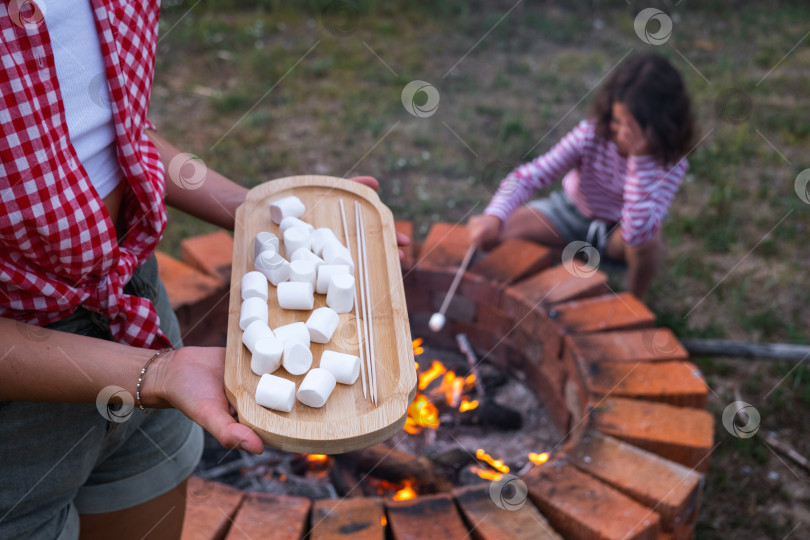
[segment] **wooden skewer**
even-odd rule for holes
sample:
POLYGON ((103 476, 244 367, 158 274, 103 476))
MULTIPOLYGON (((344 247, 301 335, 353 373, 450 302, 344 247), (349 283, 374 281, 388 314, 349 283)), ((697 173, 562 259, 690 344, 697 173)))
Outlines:
MULTIPOLYGON (((358 340, 359 355, 361 363, 361 375, 364 398, 368 398, 366 378, 366 369, 362 343, 360 343, 360 327, 358 322, 356 325, 358 340)), ((339 201, 340 210, 345 240, 347 249, 351 250, 343 199, 341 198, 339 201)), ((355 322, 359 320, 358 296, 357 287, 355 287, 354 302, 355 322)), ((360 246, 358 243, 358 259, 360 246)))
POLYGON ((364 287, 366 302, 368 306, 369 318, 369 331, 371 339, 370 376, 371 391, 375 405, 378 403, 378 394, 376 364, 376 351, 374 329, 372 304, 371 299, 368 269, 368 258, 366 242, 366 235, 363 216, 359 204, 356 203, 362 233, 361 237, 363 254, 363 271, 365 283, 364 287))
POLYGON ((355 212, 357 243, 357 253, 358 259, 356 262, 358 277, 356 284, 356 292, 359 288, 362 297, 361 301, 363 317, 363 323, 364 337, 363 342, 366 354, 365 361, 367 362, 369 389, 369 395, 373 403, 374 397, 373 373, 371 369, 371 357, 372 351, 369 336, 370 328, 368 306, 366 300, 368 296, 368 290, 364 289, 363 272, 363 268, 365 261, 362 254, 362 246, 361 237, 362 233, 361 228, 359 204, 355 200, 355 212))
POLYGON ((463 260, 456 273, 447 294, 444 299, 439 312, 443 315, 445 314, 453 297, 462 277, 465 272, 476 249, 476 245, 472 244, 468 249, 463 260))

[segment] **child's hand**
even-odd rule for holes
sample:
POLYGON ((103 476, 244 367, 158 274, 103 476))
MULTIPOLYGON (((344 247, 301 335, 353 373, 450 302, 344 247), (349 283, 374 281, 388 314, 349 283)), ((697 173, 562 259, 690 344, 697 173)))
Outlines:
POLYGON ((471 217, 467 226, 471 243, 481 247, 490 242, 496 240, 499 234, 501 225, 501 221, 497 216, 483 214, 471 217))

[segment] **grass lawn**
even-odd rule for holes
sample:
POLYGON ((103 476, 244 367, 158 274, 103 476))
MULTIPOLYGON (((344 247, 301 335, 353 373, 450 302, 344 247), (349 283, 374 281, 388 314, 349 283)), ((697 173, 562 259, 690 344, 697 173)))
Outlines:
MULTIPOLYGON (((810 141, 810 5, 783 1, 778 8, 755 2, 671 2, 660 5, 672 22, 672 34, 661 46, 644 43, 634 31, 634 18, 643 7, 620 1, 570 5, 565 2, 340 2, 224 2, 220 0, 164 1, 151 117, 167 139, 247 187, 300 172, 347 176, 367 173, 381 180, 380 196, 399 219, 413 220, 418 238, 436 221, 460 222, 483 210, 502 177, 513 167, 546 150, 586 115, 594 89, 621 59, 631 54, 655 51, 669 57, 686 79, 697 112, 699 141, 689 158, 691 168, 665 223, 666 259, 647 301, 660 322, 682 336, 809 344, 810 290, 803 275, 810 260, 810 205, 796 193, 797 176, 810 165, 807 154, 810 141), (427 81, 439 93, 436 113, 422 118, 406 112, 400 97, 404 87, 413 80, 427 81)), ((777 458, 759 437, 737 440, 723 429, 719 417, 736 392, 761 412, 763 433, 772 431, 807 457, 810 453, 810 377, 802 366, 748 360, 697 358, 712 388, 710 408, 717 418, 716 442, 698 529, 698 538, 798 538, 808 536, 810 496, 806 474, 777 458)), ((172 210, 162 249, 176 254, 181 238, 213 230, 207 225, 172 210)), ((624 276, 614 271, 610 278, 622 289, 624 276)), ((427 94, 416 93, 415 104, 424 106, 427 94)))

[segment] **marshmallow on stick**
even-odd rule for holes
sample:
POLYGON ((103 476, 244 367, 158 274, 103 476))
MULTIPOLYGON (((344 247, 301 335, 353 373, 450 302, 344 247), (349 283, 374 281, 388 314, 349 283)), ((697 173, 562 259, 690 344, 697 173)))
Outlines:
POLYGON ((332 373, 338 383, 350 385, 354 383, 357 379, 360 371, 360 361, 359 357, 349 354, 326 350, 322 354, 319 365, 319 367, 332 373))
POLYGON ((263 374, 259 382, 255 394, 255 398, 258 404, 264 407, 280 411, 287 412, 291 411, 294 403, 295 385, 292 381, 276 376, 268 374, 263 374))
POLYGON ((336 378, 328 371, 321 368, 314 368, 309 371, 300 385, 296 395, 299 401, 308 406, 316 408, 322 407, 326 402, 334 389, 336 385, 336 378))
POLYGON ((284 218, 290 216, 299 218, 305 213, 306 209, 301 200, 295 196, 289 196, 273 202, 270 205, 271 220, 278 226, 284 218))

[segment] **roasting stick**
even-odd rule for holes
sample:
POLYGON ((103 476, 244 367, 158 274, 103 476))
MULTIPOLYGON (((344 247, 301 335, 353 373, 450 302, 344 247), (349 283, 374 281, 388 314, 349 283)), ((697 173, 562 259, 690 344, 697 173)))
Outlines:
MULTIPOLYGON (((357 243, 357 267, 358 279, 356 283, 356 290, 359 289, 362 299, 361 303, 363 316, 363 324, 364 336, 363 343, 366 352, 365 361, 367 362, 369 393, 370 400, 374 401, 373 384, 372 378, 373 374, 371 370, 371 346, 369 336, 370 327, 369 318, 369 312, 365 300, 368 295, 368 291, 364 288, 363 273, 363 268, 365 261, 362 255, 361 230, 361 224, 359 218, 359 203, 355 202, 355 216, 357 243)), ((358 306, 358 314, 361 309, 358 306)))
MULTIPOLYGON (((362 343, 359 343, 359 355, 360 359, 362 383, 364 398, 368 398, 366 378, 366 370, 364 360, 363 348, 362 343)), ((339 199, 339 203, 345 240, 347 249, 351 250, 347 226, 347 222, 343 200, 343 198, 339 199)), ((358 298, 357 287, 355 287, 354 296, 354 303, 355 321, 359 320, 360 314, 358 306, 358 298)), ((357 324, 358 343, 360 340, 360 331, 359 324, 357 324)), ((357 246, 358 252, 358 260, 360 245, 359 242, 357 246)))
POLYGON ((373 400, 376 406, 378 401, 378 395, 376 365, 376 353, 373 318, 368 269, 368 258, 366 242, 366 234, 363 217, 359 203, 356 203, 356 206, 362 232, 361 238, 363 251, 363 269, 365 284, 365 291, 364 296, 368 307, 369 317, 368 323, 369 325, 369 332, 371 340, 370 370, 370 381, 373 400))
POLYGON ((446 312, 458 286, 462 277, 465 272, 476 249, 476 245, 472 244, 468 249, 461 264, 457 270, 453 280, 440 308, 439 312, 433 314, 429 321, 429 328, 435 332, 439 332, 443 327, 445 323, 445 318, 446 312))
POLYGON ((377 371, 375 367, 376 359, 374 348, 374 317, 371 307, 371 289, 368 282, 368 254, 366 250, 366 229, 359 203, 355 201, 354 210, 358 233, 357 243, 362 249, 358 249, 359 256, 358 273, 363 294, 363 321, 365 322, 367 350, 369 392, 374 405, 377 406, 377 371))

